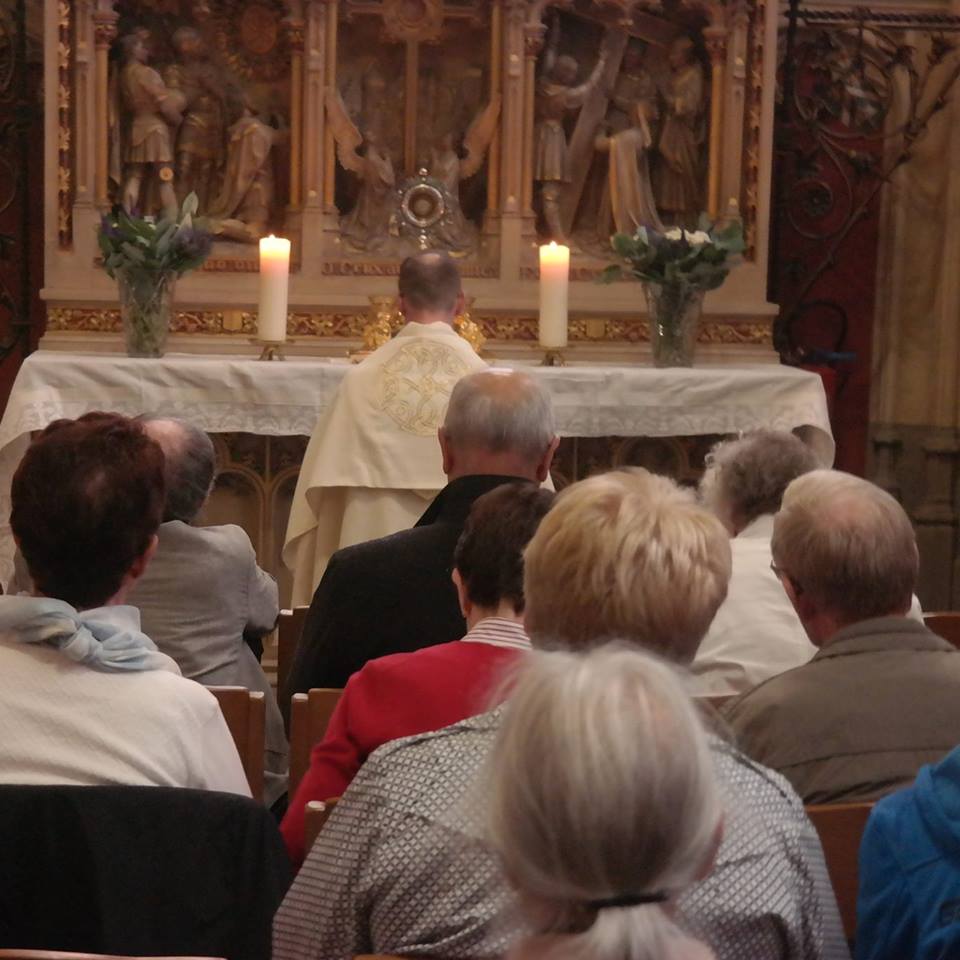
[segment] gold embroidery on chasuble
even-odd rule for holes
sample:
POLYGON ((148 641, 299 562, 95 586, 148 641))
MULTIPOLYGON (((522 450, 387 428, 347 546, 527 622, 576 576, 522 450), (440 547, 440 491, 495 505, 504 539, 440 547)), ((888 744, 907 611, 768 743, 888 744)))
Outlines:
POLYGON ((452 347, 440 343, 428 341, 403 346, 383 367, 380 378, 378 408, 384 412, 405 432, 420 436, 434 435, 442 422, 453 386, 470 368, 452 347))

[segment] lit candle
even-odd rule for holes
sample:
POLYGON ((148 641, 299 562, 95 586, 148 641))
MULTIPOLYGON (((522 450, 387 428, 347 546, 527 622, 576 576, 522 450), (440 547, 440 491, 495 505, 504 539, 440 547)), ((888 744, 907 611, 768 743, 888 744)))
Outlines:
POLYGON ((569 271, 569 247, 552 242, 539 247, 540 283, 539 342, 545 350, 557 350, 567 346, 568 338, 568 293, 569 271))
POLYGON ((258 339, 265 341, 280 342, 286 339, 287 322, 290 240, 271 235, 260 239, 260 293, 257 332, 258 339))

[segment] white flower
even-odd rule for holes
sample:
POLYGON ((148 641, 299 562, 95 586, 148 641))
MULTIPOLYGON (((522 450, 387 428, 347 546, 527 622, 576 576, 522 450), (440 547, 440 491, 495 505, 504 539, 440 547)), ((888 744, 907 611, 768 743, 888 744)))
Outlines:
POLYGON ((698 230, 692 233, 687 233, 687 239, 690 244, 695 245, 703 245, 711 242, 711 237, 707 232, 698 230))
POLYGON ((681 228, 677 227, 667 231, 664 235, 666 238, 672 240, 679 240, 683 238, 684 232, 681 228))

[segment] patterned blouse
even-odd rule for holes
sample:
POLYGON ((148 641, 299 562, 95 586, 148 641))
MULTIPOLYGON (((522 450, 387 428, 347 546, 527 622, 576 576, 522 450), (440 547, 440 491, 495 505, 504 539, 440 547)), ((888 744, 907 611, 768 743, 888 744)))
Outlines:
MULTIPOLYGON (((500 709, 437 731, 390 742, 371 755, 323 829, 275 918, 273 960, 331 960, 363 954, 383 953, 470 960, 502 957, 526 930, 493 853, 483 843, 482 789, 484 766, 496 732, 500 709)), ((806 960, 846 960, 849 956, 819 841, 796 794, 782 777, 754 763, 715 735, 710 737, 716 772, 726 794, 725 833, 714 872, 680 898, 680 921, 691 933, 708 943, 719 960, 802 958, 806 960)))

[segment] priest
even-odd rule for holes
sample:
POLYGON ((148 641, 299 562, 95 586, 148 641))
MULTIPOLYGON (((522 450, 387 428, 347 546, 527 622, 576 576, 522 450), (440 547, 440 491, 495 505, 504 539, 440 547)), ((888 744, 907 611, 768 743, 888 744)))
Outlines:
POLYGON ((293 574, 292 605, 308 605, 334 550, 412 527, 446 482, 436 437, 454 384, 464 375, 487 366, 453 328, 454 318, 464 310, 464 296, 456 263, 444 252, 426 252, 407 258, 401 266, 398 285, 398 305, 407 322, 395 337, 346 374, 333 405, 322 417, 307 448, 292 505, 282 558, 293 574))

